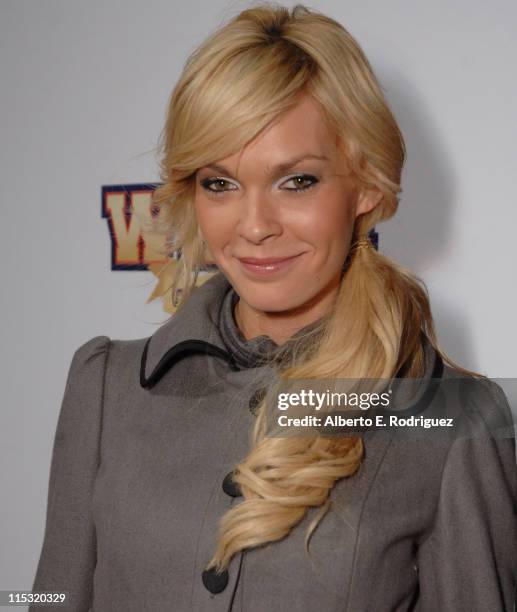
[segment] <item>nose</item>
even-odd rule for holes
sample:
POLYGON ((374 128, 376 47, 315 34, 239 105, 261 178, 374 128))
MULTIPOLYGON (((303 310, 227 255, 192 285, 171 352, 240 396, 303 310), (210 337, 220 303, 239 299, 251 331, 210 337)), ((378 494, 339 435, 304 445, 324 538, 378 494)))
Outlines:
POLYGON ((257 244, 262 242, 271 236, 282 234, 282 228, 275 203, 263 193, 250 193, 242 200, 239 219, 237 226, 237 231, 240 236, 250 242, 257 244))

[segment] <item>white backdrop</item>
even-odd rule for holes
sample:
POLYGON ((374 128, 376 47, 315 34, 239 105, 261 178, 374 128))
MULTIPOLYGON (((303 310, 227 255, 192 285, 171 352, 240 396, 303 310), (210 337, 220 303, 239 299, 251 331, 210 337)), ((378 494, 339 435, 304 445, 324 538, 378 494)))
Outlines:
MULTIPOLYGON (((68 367, 75 348, 99 333, 118 339, 148 337, 167 316, 159 302, 144 304, 156 281, 150 272, 111 272, 108 224, 101 218, 100 188, 107 184, 158 181, 157 164, 153 151, 162 127, 167 99, 189 52, 224 20, 250 4, 217 0, 89 0, 0 0, 1 151, 2 258, 6 280, 2 292, 1 366, 3 393, 0 458, 2 474, 0 589, 31 589, 42 541, 51 450, 68 367)), ((371 61, 404 134, 408 151, 401 204, 396 218, 378 227, 381 250, 413 269, 428 285, 441 344, 456 361, 494 378, 516 377, 517 256, 514 244, 517 218, 514 177, 517 159, 517 83, 515 78, 517 6, 512 0, 436 0, 432 2, 365 0, 311 1, 306 4, 339 20, 359 41, 371 61)))

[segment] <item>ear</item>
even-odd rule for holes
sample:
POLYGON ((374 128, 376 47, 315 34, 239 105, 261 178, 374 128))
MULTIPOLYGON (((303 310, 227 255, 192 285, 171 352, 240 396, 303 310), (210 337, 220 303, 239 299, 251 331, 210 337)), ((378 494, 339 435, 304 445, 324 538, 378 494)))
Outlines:
POLYGON ((369 189, 364 189, 360 190, 357 201, 356 206, 356 217, 362 214, 368 213, 372 210, 378 205, 381 200, 383 196, 382 192, 377 188, 373 188, 369 189))

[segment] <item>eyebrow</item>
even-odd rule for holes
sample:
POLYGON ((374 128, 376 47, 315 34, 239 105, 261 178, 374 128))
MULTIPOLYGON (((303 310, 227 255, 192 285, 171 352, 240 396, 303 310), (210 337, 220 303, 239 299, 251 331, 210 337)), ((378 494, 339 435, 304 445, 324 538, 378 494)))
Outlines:
MULTIPOLYGON (((281 173, 290 169, 302 161, 309 159, 315 159, 321 161, 330 161, 328 157, 320 155, 310 154, 305 154, 273 166, 266 165, 266 175, 271 176, 281 173)), ((221 165, 215 164, 209 164, 204 167, 210 169, 221 174, 224 174, 233 178, 231 173, 228 169, 221 165)))

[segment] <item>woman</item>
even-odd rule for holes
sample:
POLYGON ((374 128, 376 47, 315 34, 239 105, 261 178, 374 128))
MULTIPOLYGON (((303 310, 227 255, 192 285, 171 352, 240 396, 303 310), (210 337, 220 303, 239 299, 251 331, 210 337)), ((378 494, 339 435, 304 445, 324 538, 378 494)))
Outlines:
MULTIPOLYGON (((427 407, 435 393, 433 381, 466 375, 481 382, 483 378, 456 365, 438 347, 425 285, 407 270, 376 251, 368 237, 375 224, 396 214, 404 154, 403 139, 365 56, 349 33, 332 19, 299 5, 292 9, 263 5, 244 11, 209 37, 190 57, 172 95, 163 140, 162 185, 155 193, 157 231, 166 232, 169 252, 180 252, 171 289, 179 310, 149 338, 127 342, 96 336, 77 350, 70 369, 53 451, 45 536, 33 589, 67 591, 70 610, 224 610, 475 611, 513 610, 516 564, 514 511, 517 495, 514 438, 402 438, 371 429, 349 435, 327 435, 316 427, 303 436, 269 435, 267 390, 282 381, 344 379, 413 379, 419 382, 412 406, 427 407), (209 260, 220 270, 200 287, 195 287, 197 274, 209 260)), ((501 402, 501 389, 485 380, 486 395, 476 405, 472 421, 490 418, 501 402)))

